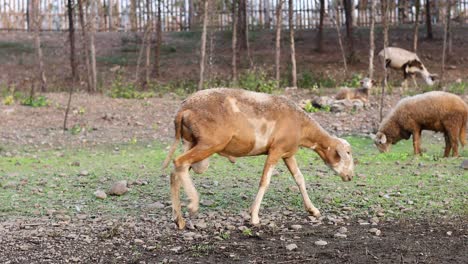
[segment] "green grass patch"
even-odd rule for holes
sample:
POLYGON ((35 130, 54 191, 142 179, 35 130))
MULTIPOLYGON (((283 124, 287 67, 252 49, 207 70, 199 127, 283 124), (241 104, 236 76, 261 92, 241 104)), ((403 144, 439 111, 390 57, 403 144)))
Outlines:
MULTIPOLYGON (((50 150, 13 150, 11 146, 5 146, 0 155, 0 219, 45 215, 50 210, 64 211, 68 214, 83 213, 93 216, 137 216, 151 212, 144 207, 157 201, 165 203, 169 202, 169 170, 163 171, 159 168, 166 155, 166 146, 156 142, 153 146, 139 143, 103 146, 89 148, 50 150), (147 181, 148 185, 134 185, 129 193, 119 197, 111 196, 104 200, 96 200, 93 193, 98 189, 107 190, 113 182, 120 180, 134 181, 139 180, 147 181), (18 154, 5 156, 6 151, 18 154)), ((356 163, 356 175, 352 182, 344 182, 329 169, 312 150, 300 150, 297 156, 299 165, 306 179, 312 201, 324 214, 345 214, 352 217, 367 217, 382 212, 388 217, 396 218, 403 217, 425 218, 435 216, 446 216, 467 215, 468 173, 460 168, 461 159, 451 158, 441 158, 444 142, 423 134, 423 146, 428 150, 421 156, 413 157, 411 141, 403 141, 393 147, 391 153, 379 153, 369 138, 357 137, 347 137, 352 146, 356 163)), ((206 173, 199 175, 191 173, 202 200, 210 200, 209 205, 201 205, 201 212, 222 210, 234 213, 248 209, 256 194, 265 156, 239 158, 235 164, 228 162, 226 158, 215 155, 211 159, 210 167, 206 173)), ((276 167, 279 174, 274 176, 269 189, 265 196, 261 212, 289 209, 298 212, 304 212, 300 194, 294 190, 295 182, 282 162, 276 167)), ((466 158, 468 151, 464 149, 460 154, 466 158)))

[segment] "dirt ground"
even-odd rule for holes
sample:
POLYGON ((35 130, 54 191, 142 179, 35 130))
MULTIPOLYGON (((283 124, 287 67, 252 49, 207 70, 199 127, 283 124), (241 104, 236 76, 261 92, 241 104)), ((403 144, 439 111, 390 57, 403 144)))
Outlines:
MULTIPOLYGON (((351 218, 339 223, 331 221, 326 216, 320 219, 309 219, 304 212, 270 212, 272 220, 259 227, 250 227, 248 220, 238 215, 218 214, 214 212, 199 215, 195 223, 202 218, 206 225, 195 224, 192 230, 178 231, 170 220, 170 204, 165 204, 161 212, 136 218, 117 219, 104 216, 89 216, 84 219, 77 214, 67 221, 53 216, 0 221, 0 263, 7 263, 203 263, 466 263, 468 259, 468 219, 464 216, 454 219, 440 218, 420 220, 394 219, 372 225, 371 221, 351 218), (347 227, 343 234, 347 237, 335 237, 341 227, 347 227), (377 235, 369 232, 372 227, 378 228, 381 234, 377 235), (321 239, 328 244, 323 246, 314 244, 321 239), (293 244, 298 247, 292 250, 286 249, 293 244)), ((0 154, 10 156, 24 147, 39 149, 74 147, 90 147, 101 144, 119 144, 136 139, 145 142, 158 141, 169 142, 173 135, 172 118, 182 99, 174 95, 144 100, 113 99, 99 95, 76 94, 73 101, 73 108, 69 121, 69 128, 78 124, 84 129, 77 134, 61 131, 67 95, 59 94, 46 94, 52 104, 48 107, 34 108, 17 105, 10 106, 0 105, 2 124, 0 128, 0 141, 7 149, 0 154)), ((376 103, 368 108, 354 113, 340 113, 320 112, 312 114, 327 130, 335 134, 367 134, 372 132, 378 120, 376 103)), ((296 102, 310 96, 308 91, 297 90, 286 95, 296 102)), ((399 96, 388 97, 387 109, 397 101, 399 96)))

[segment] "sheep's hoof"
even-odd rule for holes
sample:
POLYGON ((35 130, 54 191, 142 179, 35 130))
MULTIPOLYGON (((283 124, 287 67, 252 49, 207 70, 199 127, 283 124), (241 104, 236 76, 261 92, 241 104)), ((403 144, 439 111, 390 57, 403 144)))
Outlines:
POLYGON ((258 226, 260 224, 260 220, 258 216, 256 217, 252 216, 251 220, 251 224, 255 226, 258 226))
POLYGON ((184 229, 186 225, 185 220, 181 217, 177 217, 175 220, 175 222, 179 230, 183 230, 184 229))
POLYGON ((191 216, 192 216, 196 215, 199 209, 199 207, 198 203, 195 202, 191 202, 187 207, 189 211, 190 215, 191 216))
POLYGON ((321 215, 320 211, 314 208, 315 209, 311 209, 307 210, 309 213, 311 215, 317 218, 321 216, 321 215))

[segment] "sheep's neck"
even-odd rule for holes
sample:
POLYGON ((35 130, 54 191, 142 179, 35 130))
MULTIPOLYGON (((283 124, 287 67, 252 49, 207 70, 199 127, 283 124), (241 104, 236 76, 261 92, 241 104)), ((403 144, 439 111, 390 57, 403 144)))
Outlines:
POLYGON ((317 149, 324 149, 328 148, 331 138, 330 134, 326 131, 319 125, 313 120, 309 119, 311 120, 306 120, 302 130, 301 143, 300 145, 308 148, 317 149))

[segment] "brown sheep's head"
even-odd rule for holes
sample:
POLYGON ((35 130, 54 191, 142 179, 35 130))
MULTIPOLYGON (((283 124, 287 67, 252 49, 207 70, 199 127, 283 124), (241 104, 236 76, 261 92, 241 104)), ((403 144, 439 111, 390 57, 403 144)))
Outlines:
POLYGON ((390 141, 389 141, 384 133, 380 132, 378 132, 375 137, 374 140, 374 144, 376 145, 380 152, 386 152, 390 151, 391 145, 392 145, 390 141))
POLYGON ((326 149, 322 150, 317 150, 317 152, 328 166, 334 171, 341 177, 343 181, 351 181, 354 175, 354 162, 351 151, 351 147, 349 143, 345 140, 340 138, 334 137, 330 145, 326 149))

